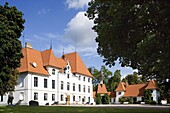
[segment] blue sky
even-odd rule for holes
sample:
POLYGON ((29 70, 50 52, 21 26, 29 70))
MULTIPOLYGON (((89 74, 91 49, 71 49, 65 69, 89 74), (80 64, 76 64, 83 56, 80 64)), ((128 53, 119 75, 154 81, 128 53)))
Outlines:
MULTIPOLYGON (((18 10, 22 11, 24 13, 25 25, 24 23, 25 28, 22 34, 23 34, 24 38, 22 36, 20 39, 23 45, 23 42, 28 42, 33 45, 33 48, 37 50, 45 50, 50 48, 50 44, 52 43, 52 49, 53 49, 56 56, 57 57, 61 57, 64 48, 64 53, 68 53, 73 52, 76 50, 79 54, 86 65, 88 67, 93 67, 93 66, 99 69, 104 63, 102 62, 103 58, 98 55, 96 50, 97 46, 97 43, 95 42, 95 38, 97 35, 91 28, 93 25, 93 21, 84 16, 84 14, 89 6, 87 5, 90 0, 0 0, 0 5, 4 5, 6 1, 7 2, 8 2, 10 6, 16 6, 18 10)), ((134 73, 132 69, 128 67, 121 67, 117 62, 114 67, 110 68, 108 67, 109 70, 113 72, 118 69, 121 70, 122 77, 123 76, 134 73)))

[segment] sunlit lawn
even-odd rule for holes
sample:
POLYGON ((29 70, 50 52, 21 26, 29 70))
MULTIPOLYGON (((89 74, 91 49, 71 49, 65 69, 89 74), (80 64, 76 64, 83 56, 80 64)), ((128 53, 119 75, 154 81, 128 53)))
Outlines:
POLYGON ((113 108, 109 107, 77 107, 61 106, 41 106, 37 107, 23 106, 0 106, 0 113, 169 113, 169 110, 167 109, 152 109, 136 108, 117 108, 111 107, 113 108))

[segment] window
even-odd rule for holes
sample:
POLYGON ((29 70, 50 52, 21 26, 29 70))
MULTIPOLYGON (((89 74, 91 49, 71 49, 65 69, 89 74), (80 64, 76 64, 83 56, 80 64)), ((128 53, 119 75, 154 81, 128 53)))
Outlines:
POLYGON ((34 100, 38 100, 38 93, 36 92, 34 92, 34 100))
POLYGON ((20 92, 19 100, 20 98, 20 100, 24 100, 24 92, 20 92))
POLYGON ((55 69, 52 69, 52 74, 55 75, 55 69))
POLYGON ((52 80, 52 89, 55 89, 55 80, 52 80))
POLYGON ((149 90, 151 91, 152 94, 153 92, 153 90, 149 90))
POLYGON ((67 82, 67 90, 70 90, 70 84, 71 83, 67 82))
POLYGON ((73 101, 75 101, 75 96, 73 96, 73 101))
POLYGON ((55 94, 52 94, 52 101, 55 101, 55 94))
POLYGON ((3 95, 1 95, 1 99, 0 102, 3 102, 3 95))
POLYGON ((21 78, 20 85, 20 87, 24 87, 24 78, 21 78))
POLYGON ((44 88, 47 88, 47 79, 44 79, 44 88))
POLYGON ((83 92, 85 92, 85 85, 83 85, 83 92))
POLYGON ((44 99, 45 101, 49 98, 48 97, 47 93, 44 93, 44 99))
POLYGON ((88 82, 90 82, 90 78, 88 78, 88 82))
POLYGON ((83 77, 83 81, 85 81, 85 77, 83 77))
POLYGON ((67 78, 69 78, 69 74, 67 74, 67 78))
POLYGON ((78 79, 81 80, 81 76, 79 75, 78 79))
POLYGON ((65 100, 63 98, 63 94, 61 94, 61 99, 60 97, 61 101, 65 100))
POLYGON ((38 77, 34 77, 34 87, 38 87, 38 77))
POLYGON ((63 89, 64 84, 62 80, 61 82, 61 90, 63 90, 63 89))
POLYGON ((79 96, 79 101, 81 101, 81 96, 79 96))
POLYGON ((119 92, 119 95, 121 95, 121 92, 119 92))
POLYGON ((88 86, 88 93, 90 93, 90 86, 88 86))
POLYGON ((73 83, 73 91, 75 91, 75 83, 73 83))
POLYGON ((151 97, 152 102, 153 101, 153 97, 151 97))
POLYGON ((90 105, 90 97, 88 97, 88 101, 90 105))
POLYGON ((79 83, 79 92, 81 92, 81 85, 79 83))

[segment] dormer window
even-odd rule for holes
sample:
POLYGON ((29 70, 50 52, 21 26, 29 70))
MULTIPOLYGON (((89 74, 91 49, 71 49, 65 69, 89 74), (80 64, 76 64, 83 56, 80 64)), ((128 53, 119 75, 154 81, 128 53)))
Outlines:
POLYGON ((55 75, 55 69, 52 69, 52 74, 55 75))

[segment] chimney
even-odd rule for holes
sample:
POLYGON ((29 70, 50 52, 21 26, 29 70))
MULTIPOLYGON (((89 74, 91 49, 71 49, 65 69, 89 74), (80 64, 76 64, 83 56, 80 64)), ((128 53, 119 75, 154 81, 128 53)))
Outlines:
POLYGON ((30 45, 27 41, 25 44, 25 48, 31 48, 32 49, 33 48, 31 43, 30 45))

